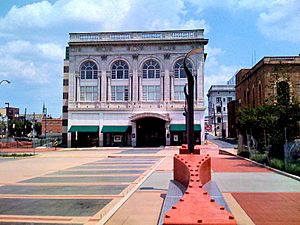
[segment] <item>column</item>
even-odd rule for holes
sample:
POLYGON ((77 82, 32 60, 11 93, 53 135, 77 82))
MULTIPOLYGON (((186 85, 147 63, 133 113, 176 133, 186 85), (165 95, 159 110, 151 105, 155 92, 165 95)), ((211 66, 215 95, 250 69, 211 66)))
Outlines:
POLYGON ((171 75, 170 78, 170 85, 171 93, 170 100, 171 98, 173 102, 174 100, 174 75, 171 75))
POLYGON ((97 81, 98 85, 97 84, 98 88, 98 94, 97 92, 98 96, 97 101, 100 102, 101 100, 102 95, 101 90, 102 92, 101 87, 102 89, 101 84, 102 78, 98 73, 98 81, 97 79, 98 83, 97 81))
POLYGON ((136 127, 136 122, 134 121, 132 121, 131 126, 132 124, 132 128, 131 141, 132 145, 134 148, 137 144, 137 140, 136 127))
POLYGON ((170 145, 170 141, 171 137, 169 127, 170 127, 170 123, 168 120, 165 124, 166 132, 166 144, 167 146, 170 145))
POLYGON ((165 88, 164 86, 165 101, 170 101, 170 96, 171 98, 170 93, 170 74, 169 70, 166 69, 165 71, 164 80, 164 84, 165 88))
POLYGON ((106 95, 107 81, 106 72, 105 70, 101 70, 101 97, 100 101, 105 102, 106 100, 106 95))
POLYGON ((111 101, 111 75, 107 73, 107 77, 106 75, 107 79, 107 91, 108 97, 107 95, 108 99, 107 97, 108 101, 111 101))
POLYGON ((138 74, 138 85, 137 85, 139 88, 139 100, 142 101, 143 101, 143 97, 142 84, 143 83, 142 79, 142 75, 140 74, 138 74))
POLYGON ((76 88, 75 93, 77 93, 76 97, 76 101, 80 101, 80 79, 79 74, 76 74, 76 79, 75 77, 76 81, 76 85, 77 83, 75 90, 76 88))
POLYGON ((137 60, 133 60, 132 65, 133 69, 132 73, 133 85, 132 91, 133 89, 133 97, 132 101, 137 102, 138 100, 138 62, 137 60))
POLYGON ((99 132, 99 146, 102 147, 103 147, 104 143, 104 135, 101 131, 103 126, 100 126, 99 129, 100 129, 99 132))
POLYGON ((71 146, 71 134, 69 131, 67 134, 67 147, 70 148, 71 146))
POLYGON ((162 73, 160 77, 160 100, 163 101, 164 101, 164 88, 165 90, 164 83, 164 74, 162 73))

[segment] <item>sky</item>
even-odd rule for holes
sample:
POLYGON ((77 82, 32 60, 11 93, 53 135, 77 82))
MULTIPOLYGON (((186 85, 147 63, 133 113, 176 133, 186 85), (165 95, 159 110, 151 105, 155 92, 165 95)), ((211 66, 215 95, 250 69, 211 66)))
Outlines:
POLYGON ((4 102, 9 102, 10 106, 19 108, 22 115, 26 108, 28 113, 42 113, 43 102, 45 103, 48 113, 55 117, 61 117, 62 99, 63 59, 70 32, 90 32, 181 29, 193 29, 204 28, 206 37, 210 41, 205 47, 205 51, 208 55, 205 65, 205 96, 210 86, 214 84, 225 84, 240 68, 250 68, 264 56, 287 56, 300 54, 300 0, 167 0, 47 0, 43 1, 33 0, 0 0, 0 80, 7 79, 12 82, 8 84, 3 82, 0 86, 0 108, 6 106, 4 102))

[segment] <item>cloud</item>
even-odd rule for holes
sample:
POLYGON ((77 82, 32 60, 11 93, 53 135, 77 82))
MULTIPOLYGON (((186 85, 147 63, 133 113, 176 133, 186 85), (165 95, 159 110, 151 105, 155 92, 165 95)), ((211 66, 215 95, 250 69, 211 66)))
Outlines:
POLYGON ((0 77, 6 77, 4 78, 14 79, 21 83, 42 84, 46 84, 52 81, 58 77, 53 77, 53 74, 60 74, 62 66, 63 50, 59 45, 52 43, 42 43, 32 44, 31 42, 22 40, 17 40, 15 41, 10 41, 0 46, 0 77))
POLYGON ((205 88, 205 94, 206 94, 211 85, 223 84, 227 84, 227 82, 230 78, 236 74, 236 72, 242 67, 239 65, 225 65, 221 63, 218 59, 218 57, 225 54, 225 51, 220 48, 216 48, 208 46, 205 48, 205 52, 209 53, 208 54, 207 59, 205 63, 205 85, 204 90, 205 88))
POLYGON ((266 12, 262 12, 259 16, 257 23, 258 28, 263 35, 269 39, 272 39, 284 41, 288 41, 296 43, 300 43, 300 18, 299 14, 300 10, 300 0, 279 0, 270 4, 266 12))

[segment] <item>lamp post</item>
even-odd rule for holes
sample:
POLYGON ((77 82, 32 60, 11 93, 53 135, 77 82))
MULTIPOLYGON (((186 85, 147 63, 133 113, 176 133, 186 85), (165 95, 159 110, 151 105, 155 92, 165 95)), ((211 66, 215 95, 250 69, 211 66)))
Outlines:
POLYGON ((3 82, 7 82, 8 84, 12 83, 8 80, 1 80, 0 83, 1 85, 3 82))
POLYGON ((6 113, 7 117, 7 123, 6 134, 8 140, 9 132, 9 116, 10 112, 9 108, 10 110, 9 105, 10 105, 9 102, 4 103, 7 105, 7 109, 6 113))
POLYGON ((188 84, 188 89, 187 91, 185 87, 185 95, 187 103, 187 133, 188 139, 187 137, 188 150, 189 154, 194 153, 194 78, 191 72, 188 68, 186 64, 186 62, 187 58, 191 56, 201 52, 203 50, 200 48, 196 48, 187 53, 184 59, 183 63, 185 72, 186 72, 188 84))

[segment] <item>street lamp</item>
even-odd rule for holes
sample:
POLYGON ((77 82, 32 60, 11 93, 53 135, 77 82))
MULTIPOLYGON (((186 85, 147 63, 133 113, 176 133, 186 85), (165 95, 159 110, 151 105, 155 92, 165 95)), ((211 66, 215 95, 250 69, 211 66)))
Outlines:
POLYGON ((185 87, 185 95, 187 103, 187 138, 188 150, 189 154, 194 153, 194 78, 191 72, 188 68, 186 64, 187 58, 198 53, 199 53, 203 52, 201 48, 196 48, 187 53, 183 61, 184 69, 185 70, 188 83, 188 89, 187 91, 185 87))
POLYGON ((1 80, 0 83, 1 85, 3 82, 7 82, 8 84, 12 83, 8 80, 1 80))
POLYGON ((7 112, 6 110, 7 121, 6 136, 7 140, 8 139, 9 133, 9 112, 10 114, 9 105, 10 105, 9 102, 4 103, 7 105, 7 112))

